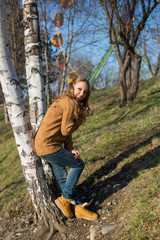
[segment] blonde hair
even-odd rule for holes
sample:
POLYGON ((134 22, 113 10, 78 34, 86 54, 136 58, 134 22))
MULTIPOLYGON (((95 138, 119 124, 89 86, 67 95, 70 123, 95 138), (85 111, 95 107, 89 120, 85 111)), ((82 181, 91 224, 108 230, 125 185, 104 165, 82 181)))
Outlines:
POLYGON ((77 118, 81 118, 85 119, 84 118, 82 114, 82 111, 83 107, 88 107, 89 109, 89 106, 88 101, 90 96, 91 90, 91 86, 88 80, 82 77, 77 74, 77 78, 73 79, 73 81, 69 83, 69 85, 66 91, 65 92, 54 99, 52 99, 52 102, 59 101, 57 100, 64 98, 62 97, 68 96, 73 99, 76 99, 78 103, 79 108, 78 108, 76 113, 75 114, 76 120, 77 118), (74 85, 79 82, 85 82, 88 87, 88 90, 85 98, 81 101, 78 100, 74 94, 74 85))

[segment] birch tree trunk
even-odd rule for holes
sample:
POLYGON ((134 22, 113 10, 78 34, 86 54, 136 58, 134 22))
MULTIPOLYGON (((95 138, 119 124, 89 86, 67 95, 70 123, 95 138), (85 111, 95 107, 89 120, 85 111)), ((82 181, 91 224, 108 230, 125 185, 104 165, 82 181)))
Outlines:
POLYGON ((47 27, 47 13, 46 4, 46 0, 43 0, 43 4, 41 1, 42 0, 38 1, 39 6, 40 4, 41 9, 41 13, 43 21, 44 29, 44 37, 45 41, 44 52, 45 63, 46 79, 46 85, 47 101, 47 109, 48 109, 50 105, 50 101, 51 97, 49 84, 50 83, 49 74, 49 66, 48 49, 48 45, 49 37, 48 37, 49 35, 47 27))
POLYGON ((8 42, 6 20, 6 0, 2 0, 0 3, 0 69, 0 80, 8 111, 10 120, 15 138, 16 143, 20 158, 23 172, 26 182, 27 188, 31 197, 33 205, 37 214, 40 230, 39 228, 39 233, 48 227, 50 229, 50 233, 46 239, 50 239, 56 229, 59 230, 62 235, 65 236, 66 229, 63 223, 63 219, 61 218, 61 214, 53 202, 55 197, 54 195, 48 187, 48 184, 45 178, 41 161, 36 155, 34 149, 34 136, 32 128, 30 123, 28 114, 25 107, 23 95, 20 84, 17 78, 11 59, 8 46, 8 42))
POLYGON ((44 87, 44 83, 42 75, 41 54, 40 38, 39 31, 39 21, 36 1, 34 0, 22 0, 23 6, 24 28, 24 40, 25 48, 26 70, 26 77, 28 88, 29 99, 30 113, 30 118, 31 124, 35 132, 37 131, 44 115, 46 111, 45 91, 44 87))
MULTIPOLYGON (((24 27, 24 35, 25 51, 26 65, 25 63, 26 71, 26 77, 28 88, 29 100, 30 118, 30 122, 32 126, 34 133, 36 133, 38 129, 44 115, 46 111, 46 105, 44 89, 44 81, 42 77, 42 73, 41 50, 40 39, 39 24, 39 20, 37 6, 36 2, 33 0, 23 0, 23 5, 24 27)), ((51 187, 57 189, 56 182, 52 173, 50 166, 46 162, 42 161, 46 177, 51 187)), ((48 85, 49 88, 49 82, 48 85)))

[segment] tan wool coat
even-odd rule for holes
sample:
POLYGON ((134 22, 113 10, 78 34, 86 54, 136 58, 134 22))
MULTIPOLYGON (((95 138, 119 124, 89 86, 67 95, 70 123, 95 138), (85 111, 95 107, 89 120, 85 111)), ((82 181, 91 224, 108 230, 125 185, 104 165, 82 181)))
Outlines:
POLYGON ((38 156, 41 156, 57 152, 58 151, 63 147, 70 151, 73 150, 72 133, 82 124, 83 120, 81 119, 76 119, 75 114, 76 111, 79 106, 77 100, 73 99, 68 96, 64 96, 64 97, 59 99, 51 104, 44 117, 35 138, 35 149, 38 156))

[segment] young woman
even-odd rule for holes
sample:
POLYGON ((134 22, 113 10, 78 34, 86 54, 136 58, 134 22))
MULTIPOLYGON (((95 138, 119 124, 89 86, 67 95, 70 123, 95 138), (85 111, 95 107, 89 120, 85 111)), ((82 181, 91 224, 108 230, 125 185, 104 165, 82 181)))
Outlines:
POLYGON ((94 220, 98 218, 97 214, 90 211, 85 208, 77 194, 75 192, 75 188, 81 174, 84 168, 84 162, 80 158, 80 154, 77 150, 73 149, 72 134, 85 120, 85 118, 89 116, 89 110, 88 101, 90 94, 91 88, 89 82, 85 79, 79 76, 70 83, 68 88, 65 93, 54 99, 52 103, 44 117, 39 129, 35 138, 35 147, 37 155, 43 160, 48 162, 52 168, 54 174, 62 192, 62 196, 57 198, 55 202, 57 206, 62 212, 66 217, 70 218, 74 217, 70 207, 71 202, 75 201, 75 207, 74 209, 76 218, 82 218, 90 220, 94 220), (71 169, 68 174, 66 167, 70 167, 71 169))

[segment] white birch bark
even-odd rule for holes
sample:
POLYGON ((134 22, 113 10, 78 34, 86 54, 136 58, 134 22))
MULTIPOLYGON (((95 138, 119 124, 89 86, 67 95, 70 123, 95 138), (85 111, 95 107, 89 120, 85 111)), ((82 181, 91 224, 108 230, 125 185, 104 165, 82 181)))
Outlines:
MULTIPOLYGON (((25 53, 26 65, 25 63, 26 73, 26 77, 28 88, 29 101, 30 117, 30 121, 35 134, 39 127, 44 115, 46 111, 46 104, 44 88, 44 81, 42 75, 41 51, 40 41, 39 24, 39 19, 38 14, 37 5, 36 1, 32 0, 23 0, 23 6, 24 28, 24 35, 25 53)), ((54 179, 50 167, 46 162, 42 161, 47 180, 50 182, 54 179)))
MULTIPOLYGON (((30 182, 30 178, 31 174, 35 179, 35 170, 34 161, 36 160, 36 156, 33 149, 33 136, 27 112, 24 103, 23 94, 20 85, 13 67, 9 51, 8 44, 6 20, 6 5, 5 1, 1 1, 0 6, 0 44, 0 78, 1 84, 5 99, 10 120, 13 130, 17 146, 21 160, 23 172, 27 181, 30 182)), ((32 196, 32 191, 30 188, 29 191, 32 196)))
POLYGON ((51 230, 50 237, 53 233, 55 228, 63 232, 65 228, 63 226, 61 229, 59 223, 63 222, 59 218, 59 212, 52 201, 51 197, 53 196, 48 188, 47 180, 45 180, 41 161, 39 159, 36 155, 34 149, 34 137, 31 125, 29 119, 28 114, 25 107, 23 95, 20 84, 18 80, 12 63, 8 46, 7 28, 6 21, 6 0, 1 0, 0 3, 0 80, 8 111, 10 120, 13 130, 17 147, 19 154, 21 162, 23 172, 26 182, 28 190, 32 199, 33 204, 37 214, 40 220, 46 225, 50 227, 51 230))
POLYGON ((38 16, 37 5, 35 0, 22 0, 23 7, 24 29, 24 40, 25 48, 26 70, 26 77, 28 88, 29 99, 30 115, 30 121, 33 128, 35 132, 37 131, 44 115, 46 111, 46 106, 45 93, 43 75, 42 71, 41 56, 40 57, 41 51, 39 31, 39 21, 38 16))

